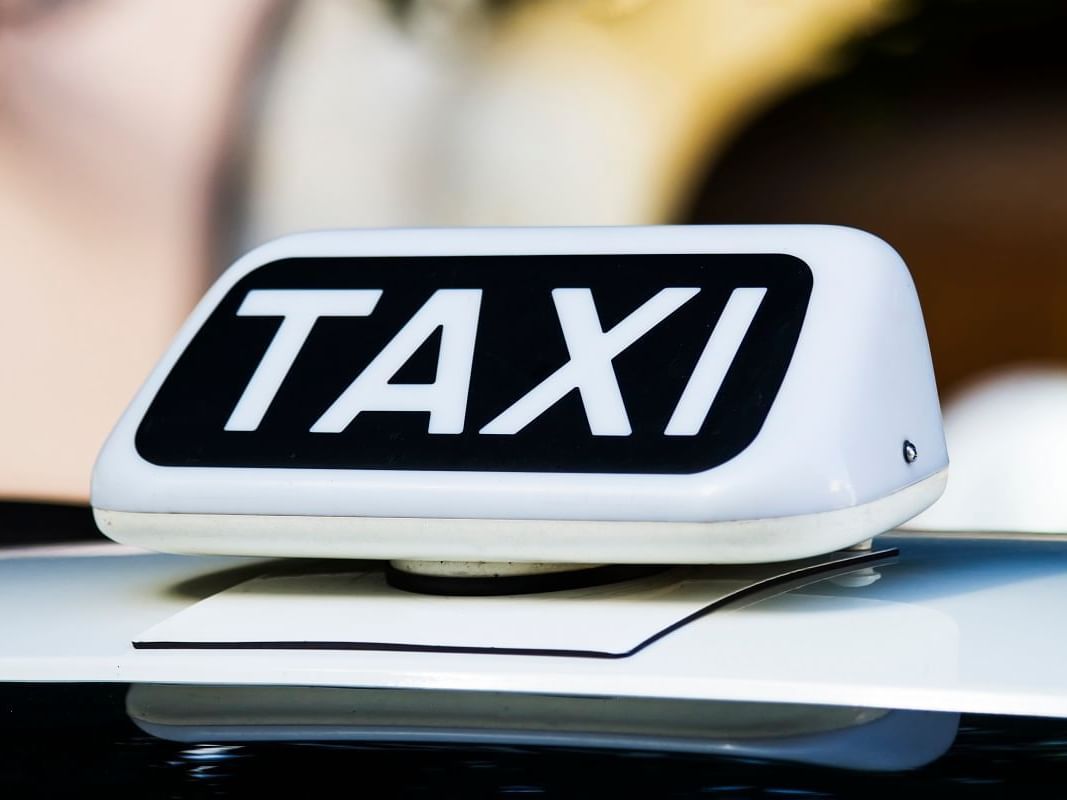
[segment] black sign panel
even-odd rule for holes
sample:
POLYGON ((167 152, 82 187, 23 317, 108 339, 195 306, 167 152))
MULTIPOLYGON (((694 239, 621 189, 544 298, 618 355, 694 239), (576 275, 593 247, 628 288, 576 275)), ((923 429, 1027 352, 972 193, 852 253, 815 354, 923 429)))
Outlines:
POLYGON ((182 466, 609 473, 694 473, 717 466, 741 452, 757 436, 783 380, 801 330, 812 287, 812 271, 796 257, 776 254, 699 255, 639 255, 291 258, 260 267, 239 281, 211 314, 167 376, 138 429, 135 445, 142 457, 157 465, 182 466), (361 410, 347 423, 335 413, 343 394, 393 342, 391 353, 411 353, 381 384, 437 387, 460 412, 432 428, 428 409, 361 410), (316 290, 316 298, 342 297, 337 290, 354 290, 366 307, 341 316, 328 305, 301 328, 295 313, 256 310, 256 299, 277 307, 316 290), (455 315, 434 327, 432 298, 463 289, 471 354, 455 315), (248 413, 249 387, 270 349, 277 377, 258 413, 248 413), (748 302, 749 317, 737 302, 735 343, 709 345, 732 298, 748 302), (439 368, 469 364, 469 379, 446 381, 439 368), (721 379, 703 389, 694 373, 714 372, 717 360, 721 379), (447 336, 452 360, 443 357, 447 336), (685 416, 691 426, 671 425, 685 416))

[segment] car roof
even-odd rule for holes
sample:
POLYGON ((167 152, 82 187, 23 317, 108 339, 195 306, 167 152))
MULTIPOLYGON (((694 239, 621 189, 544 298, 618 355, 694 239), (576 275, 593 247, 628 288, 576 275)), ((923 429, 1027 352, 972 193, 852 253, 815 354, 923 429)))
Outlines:
MULTIPOLYGON (((286 574, 324 573, 323 562, 165 555, 99 542, 0 551, 0 602, 6 610, 0 638, 0 681, 97 681, 417 688, 782 702, 1067 717, 1067 640, 1062 635, 1062 599, 1067 596, 1067 549, 1061 537, 932 536, 892 533, 876 539, 877 546, 900 548, 896 562, 725 606, 682 625, 632 656, 609 659, 526 654, 427 652, 277 646, 194 648, 181 645, 141 650, 132 645, 155 627, 210 601, 235 624, 277 609, 245 590, 239 604, 228 599, 251 579, 284 565, 286 574)), ((625 601, 629 584, 617 584, 581 624, 589 629, 637 624, 625 601)), ((335 592, 312 598, 301 609, 344 608, 345 594, 335 592)), ((381 567, 365 562, 325 564, 325 573, 372 572, 381 567)), ((686 573, 685 579, 717 580, 714 567, 686 573)), ((285 635, 299 639, 301 622, 289 620, 285 635)), ((528 597, 528 603, 553 603, 551 595, 528 597)), ((423 598, 422 602, 448 603, 452 598, 423 598)), ((496 598, 480 599, 489 610, 496 598)))

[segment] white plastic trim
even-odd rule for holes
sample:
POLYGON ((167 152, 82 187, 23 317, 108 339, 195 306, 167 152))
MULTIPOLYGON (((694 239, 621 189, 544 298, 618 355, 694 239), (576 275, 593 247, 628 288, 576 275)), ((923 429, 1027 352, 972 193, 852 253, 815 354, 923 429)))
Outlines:
POLYGON ((116 541, 172 552, 243 555, 461 561, 474 552, 486 561, 593 563, 609 552, 612 563, 754 563, 802 558, 844 548, 891 529, 942 495, 948 472, 943 471, 880 500, 850 508, 802 516, 709 523, 674 523, 595 521, 381 518, 137 513, 97 509, 93 512, 102 531, 116 541))

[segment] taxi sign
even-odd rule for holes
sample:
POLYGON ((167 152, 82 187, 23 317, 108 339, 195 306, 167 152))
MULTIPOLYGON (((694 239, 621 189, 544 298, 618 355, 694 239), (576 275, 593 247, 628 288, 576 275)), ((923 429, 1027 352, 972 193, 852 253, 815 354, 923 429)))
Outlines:
POLYGON ((103 531, 121 541, 181 552, 413 559, 595 563, 729 563, 800 558, 854 544, 906 520, 933 502, 943 489, 947 460, 925 330, 911 278, 898 256, 882 241, 856 230, 821 226, 697 227, 342 231, 296 235, 262 246, 237 262, 207 294, 108 439, 94 472, 92 502, 103 531))

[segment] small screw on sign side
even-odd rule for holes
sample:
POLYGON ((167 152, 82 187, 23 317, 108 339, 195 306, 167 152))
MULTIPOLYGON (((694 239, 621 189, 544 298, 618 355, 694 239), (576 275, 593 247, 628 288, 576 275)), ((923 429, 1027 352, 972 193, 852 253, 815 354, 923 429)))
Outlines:
POLYGON ((903 457, 906 463, 911 464, 917 459, 918 455, 916 446, 910 440, 905 440, 903 444, 903 457))

